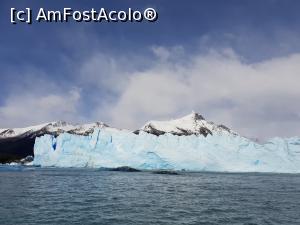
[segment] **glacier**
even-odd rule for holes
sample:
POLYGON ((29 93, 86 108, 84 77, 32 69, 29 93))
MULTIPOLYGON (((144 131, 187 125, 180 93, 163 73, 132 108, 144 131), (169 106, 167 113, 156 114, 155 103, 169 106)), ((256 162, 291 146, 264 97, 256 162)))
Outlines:
POLYGON ((82 167, 99 168, 103 167, 110 168, 125 166, 145 170, 158 170, 162 169, 173 170, 200 171, 231 172, 265 172, 288 173, 300 173, 300 138, 296 137, 290 138, 273 138, 264 144, 260 144, 244 137, 232 133, 216 132, 211 135, 204 136, 195 134, 183 136, 166 133, 159 135, 154 135, 141 130, 136 134, 127 130, 119 130, 108 127, 94 129, 93 133, 86 136, 67 133, 63 133, 56 136, 47 134, 36 138, 34 146, 34 156, 33 165, 48 167, 82 167))

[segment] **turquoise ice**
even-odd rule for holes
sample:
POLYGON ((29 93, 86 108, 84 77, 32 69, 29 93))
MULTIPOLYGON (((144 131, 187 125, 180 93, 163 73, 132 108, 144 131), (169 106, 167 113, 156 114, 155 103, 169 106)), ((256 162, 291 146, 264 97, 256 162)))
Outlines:
POLYGON ((61 134, 57 137, 49 135, 45 135, 35 140, 33 165, 63 167, 92 167, 90 168, 129 166, 134 168, 150 170, 159 169, 187 170, 194 171, 249 172, 267 172, 300 173, 300 138, 296 137, 292 138, 274 138, 263 144, 259 144, 244 137, 235 134, 215 133, 206 137, 202 135, 178 136, 167 133, 163 135, 157 136, 141 131, 138 135, 129 131, 110 128, 103 128, 101 129, 95 129, 92 135, 86 136, 76 135, 65 133, 61 134))

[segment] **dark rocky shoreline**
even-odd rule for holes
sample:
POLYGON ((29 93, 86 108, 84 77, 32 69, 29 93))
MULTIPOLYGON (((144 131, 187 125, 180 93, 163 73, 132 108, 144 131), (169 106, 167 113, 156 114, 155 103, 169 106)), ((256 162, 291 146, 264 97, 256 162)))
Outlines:
POLYGON ((34 150, 35 137, 14 137, 12 138, 4 138, 0 139, 0 163, 5 164, 5 163, 9 163, 19 161, 30 155, 33 156, 34 154, 33 148, 34 150))

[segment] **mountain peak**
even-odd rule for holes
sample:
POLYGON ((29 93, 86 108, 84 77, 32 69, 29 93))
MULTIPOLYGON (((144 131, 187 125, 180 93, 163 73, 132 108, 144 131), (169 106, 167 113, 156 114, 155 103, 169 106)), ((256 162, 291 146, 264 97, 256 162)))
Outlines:
MULTIPOLYGON (((185 116, 175 119, 163 121, 150 121, 145 124, 142 128, 133 132, 137 134, 141 131, 147 132, 158 136, 167 133, 180 136, 197 135, 201 135, 205 136, 217 134, 232 134, 237 135, 232 130, 223 125, 218 125, 211 122, 206 121, 202 115, 196 112, 192 111, 191 113, 185 116)), ((88 135, 93 133, 94 129, 99 128, 106 128, 109 126, 102 122, 89 123, 91 124, 75 125, 71 124, 64 121, 53 121, 55 122, 46 123, 34 126, 24 128, 6 129, 0 129, 0 138, 7 138, 28 136, 33 137, 40 136, 44 134, 49 134, 57 136, 62 133, 68 133, 82 135, 88 135)))
MULTIPOLYGON (((193 111, 189 114, 180 118, 166 121, 150 121, 143 126, 140 130, 149 133, 159 136, 164 134, 169 133, 180 136, 185 135, 202 135, 206 137, 208 135, 212 135, 217 133, 222 134, 236 134, 224 125, 217 125, 212 122, 207 122, 202 115, 193 111)), ((134 132, 138 134, 138 131, 134 132)))
POLYGON ((191 113, 181 118, 178 119, 190 119, 195 121, 198 120, 205 120, 205 118, 203 116, 196 112, 192 111, 191 113))

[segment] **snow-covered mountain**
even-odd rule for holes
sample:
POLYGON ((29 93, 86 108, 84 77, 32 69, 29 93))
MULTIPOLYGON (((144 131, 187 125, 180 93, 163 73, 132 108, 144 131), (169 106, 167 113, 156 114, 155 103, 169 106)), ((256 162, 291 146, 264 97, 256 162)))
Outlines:
MULTIPOLYGON (((133 132, 137 135, 141 131, 159 136, 168 133, 179 136, 200 135, 206 136, 211 135, 218 133, 238 135, 230 129, 223 125, 217 125, 212 122, 209 122, 204 119, 204 117, 197 113, 193 112, 185 116, 177 119, 165 121, 149 121, 140 129, 133 132)), ((7 138, 21 137, 30 136, 34 137, 39 136, 46 134, 50 134, 56 136, 63 133, 67 133, 87 136, 93 133, 94 129, 108 128, 109 126, 102 122, 98 122, 87 124, 79 125, 75 125, 62 121, 53 122, 22 128, 4 129, 0 129, 0 139, 7 138)))
POLYGON ((65 167, 116 167, 127 166, 139 169, 165 169, 203 171, 253 172, 277 172, 300 173, 300 138, 274 138, 262 145, 238 134, 225 126, 206 121, 203 116, 194 112, 181 118, 167 121, 150 121, 137 131, 122 130, 109 127, 101 122, 82 125, 74 125, 63 122, 54 122, 26 128, 0 129, 0 162, 7 162, 13 159, 20 159, 34 153, 33 165, 65 167))
POLYGON ((59 121, 57 122, 53 122, 22 128, 14 128, 0 129, 0 139, 7 138, 12 138, 30 136, 38 136, 46 134, 51 134, 56 136, 62 133, 68 133, 80 135, 87 135, 92 134, 95 128, 99 128, 108 127, 105 123, 99 122, 81 125, 73 125, 69 123, 63 121, 59 121))
POLYGON ((155 170, 156 169, 166 169, 200 171, 254 172, 277 172, 300 173, 300 138, 275 138, 270 140, 265 144, 260 144, 239 135, 223 125, 217 125, 211 122, 207 122, 200 114, 194 113, 178 119, 166 121, 151 121, 145 124, 141 129, 134 132, 130 131, 113 129, 105 127, 99 129, 95 129, 91 135, 86 136, 64 133, 55 138, 53 135, 45 135, 36 139, 34 150, 35 155, 33 165, 65 167, 91 167, 95 168, 104 167, 118 167, 127 166, 139 169, 155 170))
POLYGON ((140 130, 148 133, 157 135, 158 136, 167 133, 180 136, 185 135, 183 136, 194 135, 201 135, 205 136, 210 135, 217 134, 238 135, 230 129, 223 125, 217 125, 212 122, 207 122, 204 117, 197 113, 193 112, 192 113, 181 118, 167 121, 150 121, 144 125, 141 129, 134 132, 138 134, 140 130))
MULTIPOLYGON (((0 163, 4 163, 19 160, 29 155, 34 155, 33 148, 36 138, 47 134, 56 137, 61 134, 66 133, 85 136, 92 135, 96 129, 108 129, 118 131, 116 128, 111 128, 103 122, 98 122, 80 125, 75 125, 61 121, 53 122, 22 128, 12 128, 0 129, 0 163)), ((207 122, 200 114, 193 112, 190 114, 178 119, 166 121, 151 121, 147 123, 140 129, 133 132, 137 136, 140 132, 144 132, 158 136, 169 133, 173 135, 180 136, 198 135, 204 136, 217 134, 236 135, 232 130, 222 125, 217 125, 212 122, 207 122)), ((132 130, 126 132, 132 133, 132 130)))

